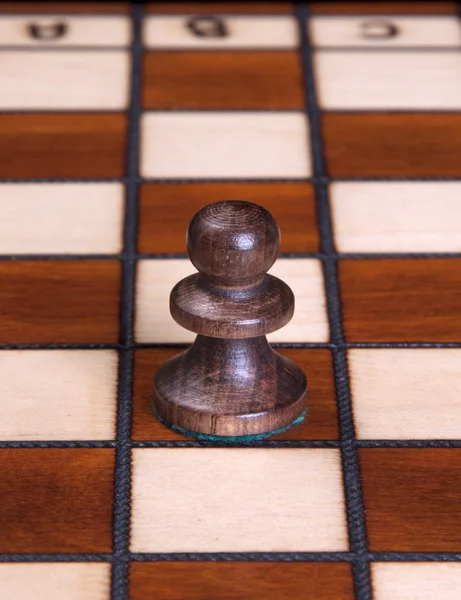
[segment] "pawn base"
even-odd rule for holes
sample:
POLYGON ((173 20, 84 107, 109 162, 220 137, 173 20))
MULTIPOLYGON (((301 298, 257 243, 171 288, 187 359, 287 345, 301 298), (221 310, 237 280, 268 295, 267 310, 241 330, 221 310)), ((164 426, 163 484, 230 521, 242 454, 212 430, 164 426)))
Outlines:
POLYGON ((308 410, 305 410, 296 420, 284 427, 264 433, 251 435, 233 436, 222 436, 205 434, 187 430, 169 423, 162 418, 156 410, 154 405, 153 411, 155 415, 162 424, 174 431, 186 437, 194 438, 201 441, 205 441, 223 443, 250 443, 256 441, 262 440, 277 434, 282 433, 303 422, 308 410))
POLYGON ((307 381, 303 372, 295 363, 274 351, 269 345, 265 336, 254 338, 226 340, 198 335, 192 346, 186 351, 163 364, 155 374, 153 408, 159 419, 172 428, 190 437, 213 441, 245 442, 264 438, 279 432, 301 421, 306 410, 307 381))

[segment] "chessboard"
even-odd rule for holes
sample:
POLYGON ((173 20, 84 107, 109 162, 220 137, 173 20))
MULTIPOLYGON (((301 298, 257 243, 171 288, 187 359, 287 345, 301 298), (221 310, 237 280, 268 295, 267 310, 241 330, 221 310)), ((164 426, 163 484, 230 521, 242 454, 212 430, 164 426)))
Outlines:
POLYGON ((461 35, 456 2, 382 3, 12 3, 0 5, 0 600, 282 600, 458 600, 461 596, 461 72, 461 35), (167 300, 174 284, 195 271, 186 253, 185 232, 191 217, 206 204, 232 198, 264 205, 277 219, 281 232, 281 255, 271 271, 291 286, 297 302, 292 322, 267 337, 278 352, 297 361, 308 377, 308 414, 303 423, 267 439, 245 444, 202 441, 184 437, 161 424, 151 412, 152 378, 159 365, 191 344, 195 336, 172 321, 167 300))

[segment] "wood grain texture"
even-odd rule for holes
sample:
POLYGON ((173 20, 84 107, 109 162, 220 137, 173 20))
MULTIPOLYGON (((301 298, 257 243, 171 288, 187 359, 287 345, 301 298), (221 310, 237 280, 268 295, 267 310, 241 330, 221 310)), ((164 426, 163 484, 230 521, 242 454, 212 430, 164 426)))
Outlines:
MULTIPOLYGON (((321 349, 289 349, 281 348, 276 351, 298 364, 309 378, 309 413, 302 423, 281 433, 274 436, 272 440, 335 440, 339 439, 332 360, 330 351, 321 349)), ((132 439, 141 441, 154 440, 185 440, 183 436, 164 426, 157 419, 153 418, 151 409, 152 389, 152 375, 160 365, 182 351, 181 348, 138 349, 135 354, 135 362, 133 396, 132 431, 132 439)))
POLYGON ((142 176, 160 179, 176 178, 187 179, 286 179, 306 179, 312 172, 309 142, 309 123, 302 111, 153 111, 143 113, 141 120, 141 150, 140 171, 142 176))
POLYGON ((0 440, 19 441, 34 440, 113 440, 116 436, 117 391, 118 373, 118 356, 116 350, 10 350, 0 352, 0 397, 4 399, 0 404, 0 440))
POLYGON ((114 453, 113 449, 0 449, 0 475, 3 491, 0 500, 0 553, 79 553, 106 552, 112 551, 112 530, 114 453))
POLYGON ((337 181, 330 184, 329 191, 336 249, 341 252, 371 252, 375 253, 416 252, 461 252, 461 182, 445 181, 393 181, 377 182, 337 181))
POLYGON ((84 254, 88 253, 107 254, 121 252, 123 244, 124 186, 120 183, 0 183, 0 254, 7 254, 84 254), (72 223, 72 227, 64 227, 64 223, 72 223))
POLYGON ((226 51, 210 52, 198 51, 176 52, 166 52, 158 51, 145 53, 143 63, 143 108, 151 109, 303 109, 304 101, 301 67, 298 53, 289 51, 269 52, 255 51, 230 52, 226 51))
POLYGON ((185 232, 188 224, 193 215, 204 206, 217 200, 238 199, 256 203, 263 206, 273 214, 279 225, 281 233, 280 253, 294 253, 317 252, 319 247, 314 187, 309 182, 273 183, 240 183, 185 183, 181 184, 165 183, 145 183, 140 186, 138 249, 140 253, 186 253, 185 232))
POLYGON ((377 260, 339 260, 339 273, 345 335, 348 342, 457 342, 461 339, 461 299, 458 292, 461 282, 461 259, 379 259, 377 260))
POLYGON ((366 513, 368 542, 370 551, 427 552, 461 552, 461 521, 453 517, 458 512, 461 501, 461 449, 419 448, 406 449, 384 448, 361 448, 359 454, 366 513))
POLYGON ((264 552, 347 551, 349 546, 345 513, 340 451, 335 449, 194 448, 133 448, 131 552, 264 552))
POLYGON ((423 15, 438 14, 456 14, 456 2, 447 2, 443 1, 437 2, 429 2, 425 1, 419 2, 399 2, 309 2, 309 8, 312 14, 412 14, 419 14, 423 15))
POLYGON ((356 435, 358 439, 406 439, 425 440, 458 439, 461 428, 461 380, 460 376, 461 348, 394 348, 376 349, 355 348, 348 351, 348 358, 356 435))
POLYGON ((123 177, 125 169, 125 151, 127 122, 126 115, 120 113, 106 114, 87 113, 63 114, 30 113, 20 114, 6 114, 0 114, 0 177, 11 178, 42 177, 123 177))
POLYGON ((300 600, 350 600, 354 598, 350 566, 346 564, 322 563, 276 563, 240 562, 146 563, 136 562, 130 564, 130 600, 144 600, 151 597, 160 597, 164 600, 233 600, 240 598, 247 600, 278 600, 293 598, 300 600))
POLYGON ((158 414, 168 423, 187 431, 214 436, 247 436, 265 434, 288 426, 301 416, 306 407, 306 376, 297 364, 273 351, 264 336, 246 339, 220 339, 199 335, 190 349, 165 363, 155 372, 153 405, 158 414))
POLYGON ((0 110, 24 111, 83 110, 98 111, 123 110, 127 108, 129 100, 129 54, 127 50, 118 49, 107 52, 87 49, 78 51, 62 52, 48 51, 28 52, 21 49, 16 51, 10 50, 2 54, 0 65, 0 86, 4 91, 0 98, 0 110))
POLYGON ((96 13, 107 14, 124 14, 129 12, 130 8, 130 3, 126 2, 34 2, 0 2, 0 13, 13 14, 58 14, 75 13, 92 14, 96 13))
POLYGON ((383 113, 365 114, 339 114, 324 114, 322 120, 322 133, 324 141, 326 163, 329 175, 334 177, 413 176, 461 176, 461 164, 459 157, 461 150, 461 114, 417 114, 405 113, 387 114, 383 113))
POLYGON ((461 564, 457 562, 422 562, 380 562, 371 564, 371 573, 375 600, 407 600, 415 598, 419 600, 432 600, 439 598, 446 600, 458 600, 461 595, 461 564))
POLYGON ((182 429, 209 435, 232 436, 260 434, 284 428, 300 417, 305 409, 307 382, 304 372, 293 362, 275 352, 270 346, 265 335, 282 328, 291 320, 294 312, 294 295, 287 283, 266 273, 276 261, 280 243, 280 232, 274 217, 262 206, 242 201, 221 201, 205 206, 193 217, 187 229, 187 247, 190 260, 198 272, 177 283, 170 294, 170 314, 181 327, 198 334, 192 346, 186 351, 163 364, 155 373, 153 407, 166 422, 182 429))
POLYGON ((362 52, 338 50, 334 51, 317 51, 314 55, 319 106, 326 110, 389 110, 412 111, 432 110, 436 111, 461 110, 461 83, 457 77, 461 67, 461 58, 457 49, 441 53, 419 49, 400 53, 390 52, 386 49, 378 49, 371 52, 362 52))
POLYGON ((230 14, 234 13, 251 14, 289 14, 293 12, 293 4, 288 2, 238 2, 226 2, 212 3, 204 2, 200 3, 194 2, 151 2, 146 4, 146 12, 151 13, 184 14, 230 14))
POLYGON ((278 278, 266 274, 277 260, 280 244, 280 231, 274 218, 264 207, 244 201, 231 200, 212 203, 201 209, 192 219, 187 229, 186 244, 190 261, 197 273, 178 282, 170 294, 170 313, 180 326, 197 334, 219 338, 245 339, 264 335, 280 329, 292 319, 294 311, 294 295, 288 285, 278 278))
POLYGON ((0 343, 117 343, 119 331, 119 304, 121 273, 121 267, 118 261, 105 261, 101 260, 89 261, 28 261, 0 261, 0 279, 2 283, 0 291, 0 313, 2 317, 2 325, 0 333, 0 343))
POLYGON ((111 570, 111 563, 65 562, 20 562, 0 564, 0 579, 2 583, 2 599, 29 600, 80 600, 107 600, 110 594, 111 570))

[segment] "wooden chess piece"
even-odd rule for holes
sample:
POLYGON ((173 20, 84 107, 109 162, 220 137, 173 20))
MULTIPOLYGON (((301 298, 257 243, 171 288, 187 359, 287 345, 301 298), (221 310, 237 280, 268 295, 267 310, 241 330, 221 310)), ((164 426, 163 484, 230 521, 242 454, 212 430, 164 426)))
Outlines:
POLYGON ((180 281, 173 289, 170 296, 170 312, 175 321, 185 328, 198 334, 190 348, 162 365, 155 374, 153 408, 160 420, 183 434, 201 439, 236 441, 249 441, 269 436, 301 421, 305 412, 307 381, 301 367, 271 349, 265 334, 278 330, 291 320, 294 310, 294 297, 292 291, 283 281, 266 273, 275 262, 280 246, 280 233, 276 221, 268 211, 259 205, 242 201, 223 201, 204 206, 192 219, 187 231, 187 247, 190 259, 198 272, 180 281))

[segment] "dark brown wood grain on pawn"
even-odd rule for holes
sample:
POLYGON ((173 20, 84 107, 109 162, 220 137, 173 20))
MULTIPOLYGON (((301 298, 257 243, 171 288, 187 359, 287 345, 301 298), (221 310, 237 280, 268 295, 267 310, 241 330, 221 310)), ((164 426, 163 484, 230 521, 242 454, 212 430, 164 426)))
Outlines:
POLYGON ((240 201, 225 201, 204 206, 192 219, 187 232, 187 247, 190 259, 198 272, 182 280, 173 288, 170 298, 170 311, 177 324, 198 334, 194 343, 187 351, 168 361, 157 370, 154 380, 154 408, 167 423, 194 433, 217 436, 245 436, 263 434, 285 427, 298 418, 305 410, 306 379, 301 367, 272 350, 265 335, 281 328, 291 320, 294 310, 294 295, 284 282, 267 273, 276 260, 280 243, 280 233, 276 221, 267 210, 256 204, 240 201))
MULTIPOLYGON (((339 434, 332 357, 329 349, 307 348, 278 348, 279 353, 297 363, 309 377, 309 417, 300 424, 273 436, 271 440, 295 440, 299 441, 314 440, 339 440, 339 434)), ((132 417, 132 439, 138 441, 184 440, 185 436, 171 429, 164 427, 157 419, 153 419, 151 413, 152 374, 165 362, 184 350, 180 347, 158 347, 156 348, 138 348, 135 353, 132 417)))

